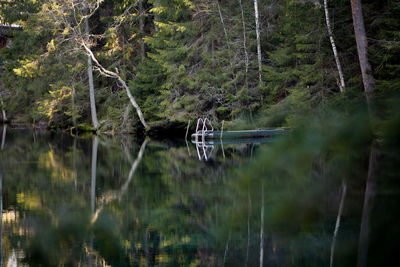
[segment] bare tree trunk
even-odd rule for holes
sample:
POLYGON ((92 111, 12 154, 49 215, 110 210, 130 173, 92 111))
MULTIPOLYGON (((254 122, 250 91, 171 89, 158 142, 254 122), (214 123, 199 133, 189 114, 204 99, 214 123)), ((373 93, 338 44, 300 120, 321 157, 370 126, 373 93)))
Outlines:
POLYGON ((344 92, 345 85, 344 76, 343 74, 341 65, 336 46, 333 36, 333 34, 330 22, 328 8, 327 0, 324 0, 324 5, 326 22, 328 33, 334 56, 338 71, 340 83, 339 86, 340 91, 343 92, 344 92))
POLYGON ((247 77, 249 62, 249 56, 248 56, 246 40, 247 39, 245 21, 244 13, 242 4, 242 0, 239 0, 239 3, 241 11, 242 24, 243 30, 243 48, 245 55, 245 66, 246 80, 247 82, 247 77))
POLYGON ((257 56, 258 60, 259 78, 259 82, 261 86, 262 78, 262 67, 261 63, 262 59, 261 54, 260 33, 259 16, 258 8, 258 4, 257 0, 254 0, 255 19, 256 27, 257 45, 257 56))
MULTIPOLYGON (((89 88, 90 100, 91 114, 93 126, 96 132, 98 129, 99 125, 97 117, 96 107, 95 105, 94 86, 92 64, 92 59, 89 55, 88 58, 88 70, 89 88)), ((88 17, 86 16, 84 20, 85 28, 85 33, 87 46, 89 46, 90 39, 89 36, 90 32, 89 27, 88 17)), ((86 8, 87 6, 87 0, 85 0, 86 8)), ((88 10, 85 12, 88 13, 88 10)))
POLYGON ((143 4, 143 0, 139 0, 138 2, 139 10, 139 27, 141 35, 141 60, 144 61, 145 57, 145 47, 144 38, 144 19, 143 4))
POLYGON ((367 264, 368 244, 369 240, 370 222, 370 217, 376 192, 376 178, 378 170, 378 161, 377 163, 378 152, 377 145, 374 140, 371 146, 369 161, 368 172, 365 191, 364 196, 364 201, 361 222, 359 241, 358 255, 358 259, 357 266, 359 267, 368 265, 367 264))
MULTIPOLYGON (((158 22, 159 20, 160 22, 159 15, 156 11, 154 14, 154 21, 158 22)), ((155 1, 154 6, 156 8, 160 7, 159 6, 159 1, 157 1, 159 0, 155 1)), ((154 26, 155 24, 155 31, 158 32, 159 30, 159 28, 155 22, 154 26)))
POLYGON ((372 109, 372 105, 373 95, 375 88, 375 84, 374 79, 372 75, 372 69, 368 60, 367 53, 367 48, 368 48, 366 35, 364 23, 363 19, 361 1, 359 0, 350 0, 351 4, 353 20, 354 29, 360 65, 362 75, 363 83, 369 110, 371 115, 372 109))
POLYGON ((126 83, 121 77, 120 75, 115 72, 106 69, 98 62, 90 48, 84 43, 82 43, 82 45, 98 68, 98 69, 102 75, 116 79, 117 79, 120 84, 124 87, 132 105, 133 105, 137 112, 139 118, 143 126, 147 129, 149 128, 145 120, 142 112, 134 97, 132 95, 126 83))

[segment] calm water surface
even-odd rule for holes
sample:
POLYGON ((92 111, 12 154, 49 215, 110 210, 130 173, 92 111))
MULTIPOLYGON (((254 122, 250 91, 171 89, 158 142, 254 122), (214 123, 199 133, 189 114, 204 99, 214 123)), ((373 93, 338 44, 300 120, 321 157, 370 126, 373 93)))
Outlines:
POLYGON ((335 149, 329 149, 330 140, 317 136, 308 137, 307 133, 289 138, 285 137, 265 144, 232 144, 196 149, 195 145, 175 141, 135 140, 130 136, 81 138, 41 131, 7 129, 1 128, 0 176, 2 188, 1 245, 1 266, 261 266, 387 266, 398 250, 397 240, 399 236, 398 219, 399 190, 396 154, 384 153, 380 150, 363 145, 364 149, 335 145, 335 149), (367 176, 372 163, 388 172, 378 171, 376 175, 367 176))

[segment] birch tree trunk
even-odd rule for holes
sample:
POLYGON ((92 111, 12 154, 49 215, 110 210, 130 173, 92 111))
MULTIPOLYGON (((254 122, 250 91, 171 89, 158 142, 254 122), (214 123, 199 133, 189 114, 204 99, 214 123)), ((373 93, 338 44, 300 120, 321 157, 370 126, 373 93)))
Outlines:
MULTIPOLYGON (((92 59, 89 55, 88 58, 88 70, 89 88, 90 100, 91 114, 93 126, 96 132, 98 129, 99 125, 97 117, 96 107, 95 105, 94 86, 92 64, 92 59)), ((85 28, 85 36, 87 45, 89 46, 89 36, 90 32, 89 27, 88 17, 86 16, 84 20, 85 28)), ((87 6, 87 0, 85 2, 86 8, 87 6)), ((86 14, 87 16, 88 10, 88 9, 87 9, 86 14)))
POLYGON ((143 61, 145 58, 145 47, 144 38, 144 19, 143 4, 143 0, 139 0, 138 2, 139 10, 139 27, 141 35, 141 60, 143 61))
POLYGON ((140 108, 135 99, 131 93, 128 86, 121 76, 115 72, 105 69, 98 61, 89 47, 84 43, 82 43, 82 45, 86 51, 88 55, 93 61, 96 65, 101 74, 107 77, 109 77, 117 79, 120 84, 124 87, 132 105, 133 105, 137 112, 139 118, 142 124, 147 130, 149 127, 145 120, 142 112, 140 108))
POLYGON ((243 48, 245 55, 245 67, 246 79, 247 81, 247 77, 249 62, 249 58, 247 50, 246 37, 246 30, 244 14, 242 3, 242 0, 239 0, 239 3, 241 11, 242 24, 243 30, 243 48))
POLYGON ((363 19, 361 1, 359 0, 351 0, 351 5, 352 11, 353 23, 359 59, 363 82, 365 93, 366 91, 366 97, 369 111, 372 112, 372 101, 373 95, 375 88, 375 84, 374 79, 372 75, 372 69, 368 60, 367 53, 367 41, 364 23, 363 19))
POLYGON ((259 78, 259 82, 261 86, 262 78, 262 74, 261 59, 262 61, 261 53, 260 34, 259 15, 258 8, 258 4, 257 0, 254 0, 255 19, 256 27, 257 45, 257 56, 258 60, 259 78))
POLYGON ((329 15, 327 0, 324 0, 324 6, 326 22, 328 33, 333 52, 336 64, 338 71, 340 83, 339 84, 339 88, 341 92, 344 92, 345 85, 344 76, 343 74, 341 65, 336 46, 333 36, 333 34, 330 22, 329 15))

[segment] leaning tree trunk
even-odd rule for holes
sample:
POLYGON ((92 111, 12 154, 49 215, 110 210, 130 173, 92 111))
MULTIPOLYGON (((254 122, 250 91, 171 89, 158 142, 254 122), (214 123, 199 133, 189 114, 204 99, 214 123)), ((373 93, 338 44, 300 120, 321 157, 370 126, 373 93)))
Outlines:
POLYGON ((375 87, 375 83, 372 74, 372 69, 369 63, 367 55, 367 41, 364 23, 363 19, 361 1, 359 0, 350 0, 351 4, 353 20, 354 30, 357 46, 357 48, 364 87, 366 93, 366 97, 370 114, 371 114, 372 110, 372 103, 373 95, 375 87))
MULTIPOLYGON (((99 125, 97 117, 96 107, 95 105, 94 86, 92 64, 92 59, 89 55, 88 58, 88 70, 89 88, 90 100, 91 114, 93 126, 96 131, 98 130, 99 125)), ((89 35, 90 31, 89 30, 89 26, 88 17, 86 16, 84 20, 85 26, 85 36, 87 45, 89 46, 89 35)), ((85 3, 87 7, 87 2, 85 2, 85 3)))
POLYGON ((326 22, 328 33, 332 48, 334 56, 338 71, 340 83, 339 84, 339 88, 341 92, 344 92, 345 85, 344 76, 343 74, 341 65, 336 46, 333 36, 333 34, 330 22, 328 8, 327 0, 324 0, 324 5, 326 22))
POLYGON ((256 27, 257 46, 257 52, 258 64, 259 78, 259 82, 261 86, 262 78, 262 72, 261 59, 262 61, 261 53, 260 34, 259 16, 258 9, 258 4, 257 0, 254 0, 255 19, 256 27))
POLYGON ((139 118, 141 122, 145 129, 148 129, 149 127, 145 120, 142 112, 140 108, 135 99, 131 93, 127 84, 126 83, 118 73, 105 69, 98 61, 89 47, 84 43, 82 43, 83 48, 85 49, 88 55, 93 61, 98 68, 99 72, 104 76, 113 78, 118 80, 118 81, 124 88, 132 105, 133 105, 137 112, 139 118))

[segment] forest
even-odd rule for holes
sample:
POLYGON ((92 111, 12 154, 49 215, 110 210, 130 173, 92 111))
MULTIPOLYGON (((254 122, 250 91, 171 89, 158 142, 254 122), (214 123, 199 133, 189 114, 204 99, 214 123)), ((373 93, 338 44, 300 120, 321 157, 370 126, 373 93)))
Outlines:
POLYGON ((264 127, 290 126, 300 117, 333 107, 351 113, 355 106, 371 104, 378 113, 384 113, 386 100, 395 96, 400 86, 400 39, 399 30, 400 0, 380 1, 316 0, 86 0, 6 0, 0 2, 0 17, 3 25, 21 25, 5 33, 13 38, 13 43, 0 50, 0 58, 3 69, 1 77, 1 98, 2 120, 18 124, 74 131, 94 131, 107 133, 164 132, 184 132, 189 122, 207 116, 216 126, 226 120, 227 129, 253 126, 264 127))
POLYGON ((400 0, 0 0, 0 216, 0 266, 155 266, 391 266, 398 261, 400 186, 400 0), (221 137, 215 139, 189 142, 182 138, 195 129, 197 118, 208 118, 221 137), (280 133, 261 138, 223 139, 222 133, 253 129, 280 133))

